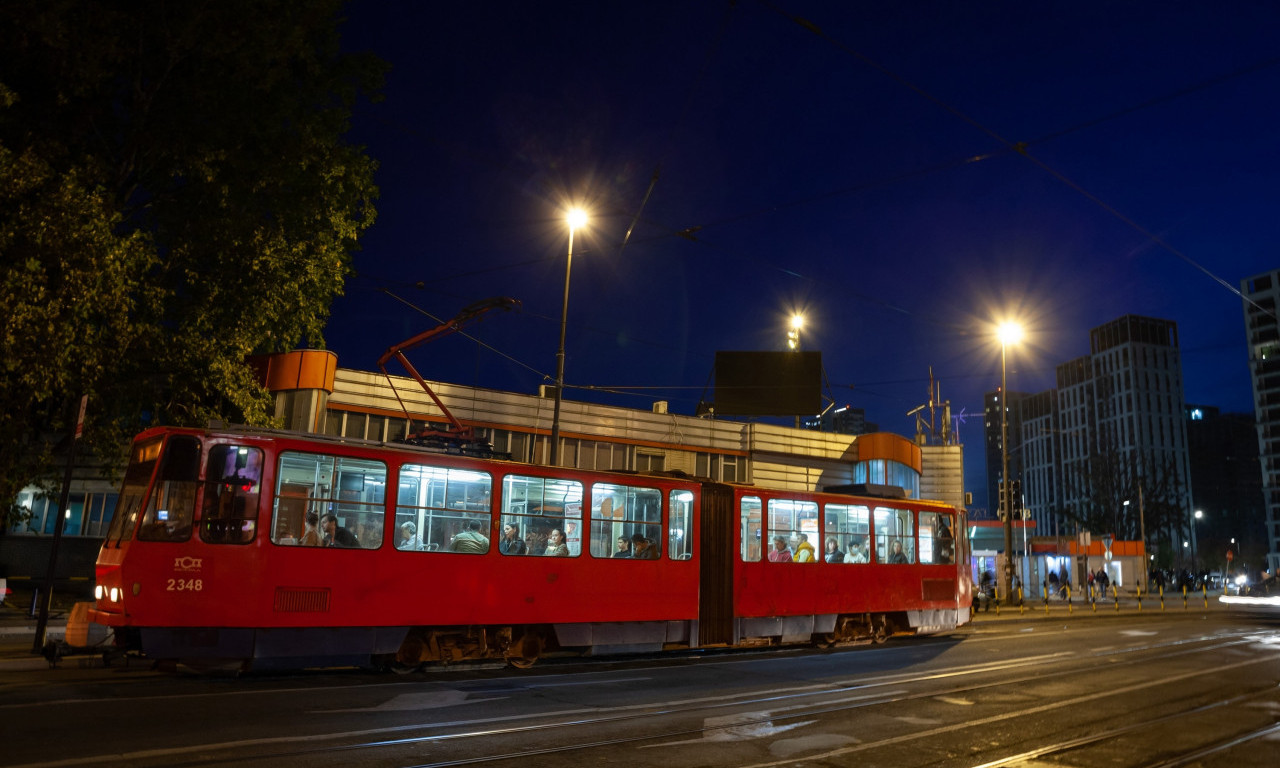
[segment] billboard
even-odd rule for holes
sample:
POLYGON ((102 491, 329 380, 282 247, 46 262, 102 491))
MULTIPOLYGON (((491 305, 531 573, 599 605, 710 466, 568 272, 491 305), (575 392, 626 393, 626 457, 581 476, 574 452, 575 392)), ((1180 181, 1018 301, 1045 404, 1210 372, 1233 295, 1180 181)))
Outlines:
POLYGON ((796 416, 817 414, 822 410, 821 399, 822 364, 820 351, 759 352, 755 351, 717 351, 715 359, 715 387, 714 406, 717 414, 755 416, 796 416))

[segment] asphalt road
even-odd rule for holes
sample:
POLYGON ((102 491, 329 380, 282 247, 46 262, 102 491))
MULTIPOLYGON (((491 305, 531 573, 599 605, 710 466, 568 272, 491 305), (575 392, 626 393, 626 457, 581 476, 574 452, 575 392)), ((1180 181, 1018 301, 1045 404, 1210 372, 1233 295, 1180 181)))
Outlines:
POLYGON ((0 765, 262 765, 301 766, 493 764, 525 767, 576 764, 632 766, 975 766, 1048 764, 1074 766, 1273 766, 1280 742, 1280 624, 1215 610, 1184 610, 1107 613, 1104 606, 1043 614, 1005 610, 943 638, 894 640, 882 645, 839 649, 685 654, 621 661, 551 661, 520 672, 501 666, 438 669, 402 677, 343 670, 232 677, 174 675, 153 670, 149 665, 0 669, 0 719, 6 734, 0 765))

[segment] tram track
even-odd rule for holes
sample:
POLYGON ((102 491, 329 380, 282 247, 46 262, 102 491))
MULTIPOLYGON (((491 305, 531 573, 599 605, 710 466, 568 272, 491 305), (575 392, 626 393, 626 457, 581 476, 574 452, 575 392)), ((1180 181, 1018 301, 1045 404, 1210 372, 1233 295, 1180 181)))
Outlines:
MULTIPOLYGON (((982 663, 924 673, 861 676, 847 682, 825 683, 784 692, 746 698, 734 695, 682 700, 666 706, 629 704, 631 711, 591 717, 588 709, 532 713, 522 717, 537 718, 543 722, 510 725, 514 717, 409 724, 305 738, 309 741, 366 736, 367 740, 299 749, 281 749, 245 755, 245 751, 300 741, 289 737, 201 745, 162 754, 153 751, 56 762, 61 766, 125 759, 140 762, 163 759, 166 765, 202 766, 320 759, 382 754, 385 761, 394 751, 432 744, 446 745, 471 739, 540 737, 567 729, 582 731, 705 714, 716 711, 769 708, 764 717, 734 721, 734 727, 779 723, 873 707, 885 707, 915 700, 974 695, 988 689, 1081 674, 1097 667, 1099 660, 1108 659, 1108 669, 1160 661, 1193 654, 1217 654, 1231 647, 1254 642, 1255 632, 1235 632, 1116 648, 1093 653, 1067 652, 982 663), (935 687, 929 684, 976 675, 988 677, 981 682, 935 687), (394 736, 427 729, 458 728, 456 732, 394 736), (931 686, 914 692, 911 686, 931 686), (1030 667, 1035 671, 1012 674, 1030 667)), ((723 731, 730 725, 666 729, 585 742, 577 742, 412 764, 426 766, 475 765, 633 744, 692 738, 723 731)), ((860 745, 857 752, 1026 716, 1030 711, 1024 710, 860 745)), ((1102 693, 1070 699, 1039 711, 1075 705, 1114 693, 1102 693)), ((1172 683, 1168 678, 1132 688, 1138 690, 1172 683)), ((1234 666, 1247 666, 1267 659, 1249 659, 1234 666)), ((1214 670, 1183 675, 1189 679, 1214 670)))
MULTIPOLYGON (((715 710, 771 707, 766 717, 734 721, 733 725, 672 729, 635 735, 430 762, 405 764, 420 768, 486 764, 628 745, 696 737, 732 728, 747 728, 917 700, 970 695, 994 688, 1075 675, 1095 664, 1099 658, 1124 657, 1141 651, 1164 650, 1154 656, 1123 658, 1108 668, 1147 663, 1198 653, 1216 653, 1233 646, 1252 642, 1249 632, 1236 637, 1206 636, 1080 655, 1070 653, 972 665, 965 668, 910 675, 888 675, 845 684, 823 685, 819 689, 747 698, 735 697, 685 701, 681 706, 654 709, 651 705, 633 705, 646 711, 595 717, 575 717, 552 722, 387 739, 306 750, 282 752, 260 756, 264 760, 322 754, 350 754, 354 752, 399 749, 426 744, 445 744, 472 739, 497 737, 512 738, 542 735, 564 729, 582 730, 705 713, 715 710), (1036 666, 1032 673, 982 682, 913 692, 899 688, 977 674, 985 675, 1036 666), (1076 662, 1052 672, 1045 672, 1041 666, 1048 662, 1076 662), (827 699, 821 703, 803 703, 817 695, 827 699), (846 697, 831 702, 830 697, 842 695, 846 697), (877 693, 874 689, 894 689, 877 693)), ((908 740, 934 737, 940 733, 979 727, 1029 714, 1025 711, 913 734, 908 740)), ((1048 709, 1067 707, 1111 694, 1099 694, 1068 700, 1048 709)), ((891 739, 868 744, 856 751, 903 743, 904 739, 891 739)), ((398 726, 397 730, 441 726, 445 724, 398 726)), ((1170 680, 1154 680, 1141 688, 1170 684, 1170 680)), ((201 760, 187 765, 209 765, 201 760)), ((1241 666, 1263 661, 1250 660, 1241 666)))

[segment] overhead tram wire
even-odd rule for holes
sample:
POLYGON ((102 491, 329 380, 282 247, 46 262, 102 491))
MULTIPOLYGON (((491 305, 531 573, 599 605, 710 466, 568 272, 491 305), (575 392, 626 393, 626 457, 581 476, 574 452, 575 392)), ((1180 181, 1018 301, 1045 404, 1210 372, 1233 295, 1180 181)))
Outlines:
MULTIPOLYGON (((1174 255, 1273 319, 1277 317, 1276 313, 1256 303, 1237 288, 1155 234, 1044 162, 1028 153, 1030 142, 1014 142, 892 70, 824 32, 820 27, 803 17, 791 15, 767 0, 760 0, 762 5, 814 34, 826 42, 856 59, 1002 144, 1006 149, 1014 151, 1026 158, 1046 173, 1128 226, 1159 247, 1174 255)), ((1207 82, 1204 87, 1271 66, 1280 59, 1269 59, 1259 64, 1207 82)), ((1167 98, 1201 89, 1193 86, 1167 98)), ((1143 102, 1148 106, 1161 103, 1164 99, 1143 102)))

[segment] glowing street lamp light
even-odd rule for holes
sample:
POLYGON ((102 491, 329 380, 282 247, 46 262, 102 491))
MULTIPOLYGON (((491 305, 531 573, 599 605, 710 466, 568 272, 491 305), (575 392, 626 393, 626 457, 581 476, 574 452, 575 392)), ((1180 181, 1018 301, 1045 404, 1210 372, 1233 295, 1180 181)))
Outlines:
POLYGON ((587 214, 582 210, 575 207, 566 212, 566 221, 569 227, 569 233, 562 308, 562 315, 557 356, 557 363, 552 430, 550 439, 549 464, 555 466, 558 460, 558 446, 560 430, 560 416, 564 378, 565 340, 567 324, 567 311, 569 296, 574 234, 576 230, 585 226, 588 220, 587 214))
POLYGON ((790 324, 790 328, 787 334, 787 341, 789 349, 793 351, 798 351, 800 347, 800 332, 804 323, 804 316, 799 314, 795 314, 791 317, 790 324))
POLYGON ((1008 420, 1007 369, 1007 354, 1008 346, 1018 342, 1022 336, 1022 329, 1017 323, 1005 322, 998 327, 997 336, 1001 346, 1001 385, 1000 389, 1002 465, 1000 503, 1003 521, 1005 561, 1003 572, 1003 588, 1006 595, 1012 600, 1013 575, 1015 566, 1012 555, 1013 540, 1012 533, 1012 519, 1013 511, 1012 484, 1009 477, 1008 420))

